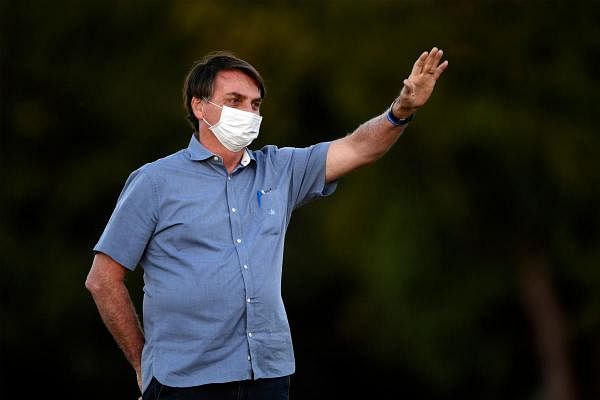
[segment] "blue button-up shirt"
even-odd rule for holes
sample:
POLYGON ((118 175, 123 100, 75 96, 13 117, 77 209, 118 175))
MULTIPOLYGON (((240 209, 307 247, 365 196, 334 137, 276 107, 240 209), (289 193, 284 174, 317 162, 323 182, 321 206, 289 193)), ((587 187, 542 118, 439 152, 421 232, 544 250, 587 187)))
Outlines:
POLYGON ((294 372, 295 366, 290 330, 281 295, 284 237, 293 209, 313 199, 330 194, 335 190, 335 184, 325 184, 325 166, 328 142, 305 148, 281 148, 267 146, 257 151, 246 150, 240 163, 232 173, 228 174, 220 158, 207 150, 194 136, 188 148, 141 167, 130 175, 119 197, 113 213, 94 250, 106 254, 130 270, 142 265, 144 273, 143 323, 146 340, 142 356, 143 389, 147 387, 153 376, 167 386, 186 387, 212 383, 288 375, 294 372))

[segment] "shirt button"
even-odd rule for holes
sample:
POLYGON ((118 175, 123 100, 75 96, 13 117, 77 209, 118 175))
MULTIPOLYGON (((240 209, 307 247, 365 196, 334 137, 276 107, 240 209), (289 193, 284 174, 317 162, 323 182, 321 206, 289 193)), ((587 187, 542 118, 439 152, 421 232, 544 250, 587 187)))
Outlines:
POLYGON ((228 176, 227 179, 230 180, 231 180, 231 176, 228 176))
POLYGON ((252 337, 252 333, 250 332, 248 332, 248 336, 251 337, 252 337))
POLYGON ((242 242, 242 240, 238 238, 236 241, 238 244, 242 242))
POLYGON ((251 299, 249 298, 247 298, 247 303, 251 303, 251 299))
POLYGON ((247 356, 248 361, 252 360, 251 359, 250 355, 247 356))
POLYGON ((231 208, 231 211, 234 213, 238 210, 234 207, 235 208, 231 208))
POLYGON ((248 269, 248 265, 243 265, 244 270, 245 269, 248 269))
POLYGON ((213 159, 215 161, 219 161, 219 157, 218 156, 214 156, 213 159))

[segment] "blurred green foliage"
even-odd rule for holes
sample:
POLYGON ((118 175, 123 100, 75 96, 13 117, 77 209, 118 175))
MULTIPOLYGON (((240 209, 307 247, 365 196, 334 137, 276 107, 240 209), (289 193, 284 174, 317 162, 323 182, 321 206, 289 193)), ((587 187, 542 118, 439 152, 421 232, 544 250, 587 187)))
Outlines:
MULTIPOLYGON (((530 327, 522 309, 516 281, 524 254, 532 249, 546 261, 558 300, 567 318, 572 361, 582 398, 599 397, 600 347, 600 161, 597 129, 600 56, 600 8, 598 2, 444 1, 182 1, 4 1, 0 4, 1 251, 0 310, 2 350, 0 390, 5 394, 18 387, 32 398, 50 385, 61 388, 64 398, 134 398, 135 377, 104 328, 83 283, 92 259, 91 253, 130 170, 186 146, 191 134, 181 107, 181 84, 193 61, 214 50, 230 50, 254 64, 265 78, 268 90, 261 136, 254 145, 302 146, 339 137, 384 110, 395 97, 417 56, 434 45, 443 48, 450 64, 430 100, 395 147, 382 160, 343 179, 335 196, 298 210, 288 233, 283 291, 295 341, 298 370, 292 385, 292 398, 342 397, 368 388, 374 397, 418 395, 421 399, 487 398, 535 398, 542 384, 530 327)), ((141 273, 130 276, 131 291, 139 293, 141 273)))

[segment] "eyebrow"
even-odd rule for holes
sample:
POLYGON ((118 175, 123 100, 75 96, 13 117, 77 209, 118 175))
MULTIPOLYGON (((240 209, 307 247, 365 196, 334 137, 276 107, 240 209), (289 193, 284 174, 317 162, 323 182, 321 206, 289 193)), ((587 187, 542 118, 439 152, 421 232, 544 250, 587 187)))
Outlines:
MULTIPOLYGON (((225 94, 226 97, 238 97, 244 99, 245 99, 249 96, 246 96, 240 93, 236 92, 230 92, 225 94)), ((259 101, 257 102, 262 102, 262 97, 258 97, 251 100, 253 102, 259 101)))

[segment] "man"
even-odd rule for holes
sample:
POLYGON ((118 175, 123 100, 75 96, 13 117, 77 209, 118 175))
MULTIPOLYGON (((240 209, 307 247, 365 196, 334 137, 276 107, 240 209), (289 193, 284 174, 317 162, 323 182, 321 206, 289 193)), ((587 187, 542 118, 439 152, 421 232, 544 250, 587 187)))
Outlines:
POLYGON ((261 121, 260 107, 265 91, 262 78, 250 64, 227 53, 213 54, 194 65, 184 83, 184 104, 194 132, 187 149, 143 166, 130 175, 120 195, 113 213, 94 250, 95 256, 86 282, 104 322, 135 371, 144 399, 288 399, 289 377, 295 368, 290 331, 281 295, 281 282, 284 236, 293 210, 308 201, 332 194, 338 179, 359 167, 377 160, 395 143, 418 108, 428 100, 439 77, 448 65, 447 61, 440 63, 443 52, 435 47, 418 58, 399 95, 386 112, 362 124, 350 136, 304 148, 280 148, 269 146, 255 152, 246 148, 258 134, 261 121), (144 270, 143 331, 124 282, 127 273, 139 264, 144 270))

